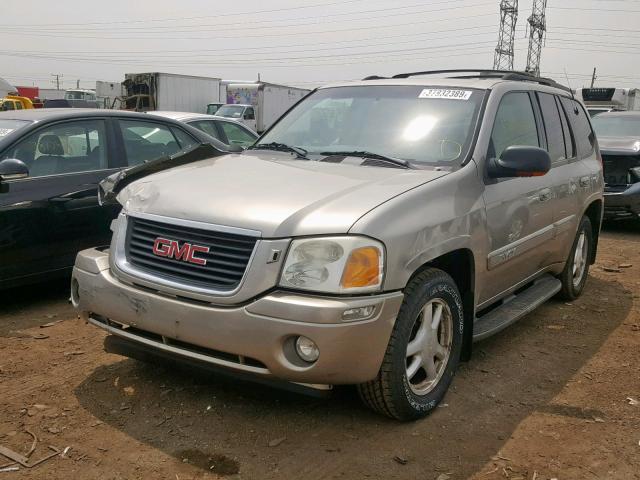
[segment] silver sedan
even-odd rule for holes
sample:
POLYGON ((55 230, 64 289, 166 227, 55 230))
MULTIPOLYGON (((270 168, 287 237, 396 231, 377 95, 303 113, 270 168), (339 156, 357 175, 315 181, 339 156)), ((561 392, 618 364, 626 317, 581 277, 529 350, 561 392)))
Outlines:
POLYGON ((185 123, 219 140, 228 145, 236 145, 245 148, 253 144, 258 137, 258 134, 241 123, 230 119, 204 114, 185 112, 159 111, 149 111, 148 114, 169 118, 185 123))

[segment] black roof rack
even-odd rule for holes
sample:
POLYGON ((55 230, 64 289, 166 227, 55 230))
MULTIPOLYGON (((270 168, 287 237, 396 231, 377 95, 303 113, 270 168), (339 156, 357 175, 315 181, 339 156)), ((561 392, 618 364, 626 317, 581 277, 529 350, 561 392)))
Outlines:
POLYGON ((542 77, 538 77, 527 72, 504 70, 476 69, 453 69, 449 70, 435 70, 395 74, 391 77, 383 77, 375 75, 367 77, 362 80, 399 79, 403 79, 415 76, 428 75, 453 75, 448 78, 494 78, 503 80, 520 81, 529 81, 556 88, 572 93, 571 89, 558 83, 552 79, 542 77))

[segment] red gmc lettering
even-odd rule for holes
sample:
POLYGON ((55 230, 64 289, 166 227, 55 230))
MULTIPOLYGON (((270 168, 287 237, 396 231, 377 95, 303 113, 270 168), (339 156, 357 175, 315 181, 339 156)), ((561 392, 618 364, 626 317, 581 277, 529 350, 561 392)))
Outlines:
POLYGON ((211 249, 208 247, 195 245, 185 242, 181 247, 178 241, 159 237, 155 239, 153 246, 153 253, 158 256, 170 258, 199 265, 206 265, 207 260, 195 256, 196 253, 208 253, 211 249))

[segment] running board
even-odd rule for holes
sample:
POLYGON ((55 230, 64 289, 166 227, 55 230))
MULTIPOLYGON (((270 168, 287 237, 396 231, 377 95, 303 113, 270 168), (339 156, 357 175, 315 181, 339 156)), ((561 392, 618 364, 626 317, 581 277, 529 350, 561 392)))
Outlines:
POLYGON ((545 274, 528 288, 517 295, 513 296, 500 306, 479 318, 476 318, 474 325, 473 341, 480 341, 497 333, 512 324, 544 303, 561 290, 561 281, 549 274, 545 274))

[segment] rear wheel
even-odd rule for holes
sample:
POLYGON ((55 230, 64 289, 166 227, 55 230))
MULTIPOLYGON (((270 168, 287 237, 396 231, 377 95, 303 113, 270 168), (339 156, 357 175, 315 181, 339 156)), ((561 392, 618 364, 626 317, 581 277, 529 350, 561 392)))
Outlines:
POLYGON ((568 258, 564 269, 560 276, 562 287, 560 297, 566 300, 573 300, 579 297, 582 293, 587 280, 591 257, 593 249, 593 232, 590 220, 587 216, 584 216, 580 223, 573 246, 568 258))
POLYGON ((404 291, 406 295, 395 324, 380 371, 374 380, 358 386, 359 393, 365 404, 377 412, 401 420, 411 420, 425 416, 438 404, 445 394, 458 365, 462 346, 463 322, 463 312, 460 294, 455 283, 449 275, 439 269, 428 269, 414 278, 404 291))

